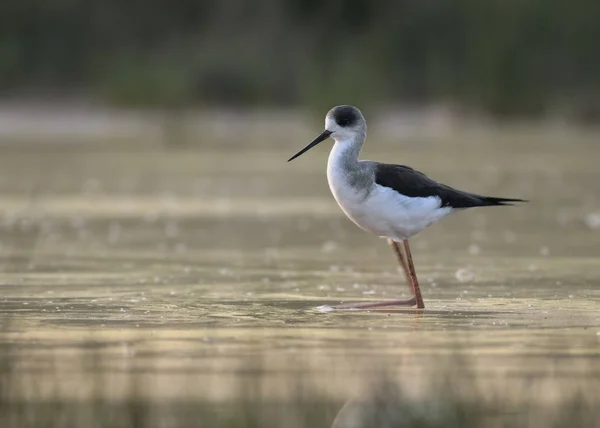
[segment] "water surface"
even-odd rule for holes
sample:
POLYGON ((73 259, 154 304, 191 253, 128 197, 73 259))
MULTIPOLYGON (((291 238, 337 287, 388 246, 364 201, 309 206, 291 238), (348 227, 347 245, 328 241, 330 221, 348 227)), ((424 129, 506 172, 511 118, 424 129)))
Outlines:
POLYGON ((390 308, 374 311, 318 311, 320 305, 406 297, 408 289, 386 242, 363 232, 345 218, 329 193, 325 179, 326 145, 289 164, 285 160, 306 142, 302 136, 280 145, 259 142, 237 147, 201 146, 175 150, 145 147, 26 150, 8 146, 0 158, 1 257, 2 261, 0 310, 4 326, 0 339, 19 360, 11 396, 37 400, 60 397, 83 399, 100 394, 116 399, 133 394, 159 399, 202 397, 218 400, 245 394, 238 382, 249 377, 260 380, 262 395, 285 399, 294 388, 289 383, 299 381, 343 401, 367 389, 374 372, 384 369, 416 392, 440 371, 444 357, 463 358, 451 369, 473 379, 484 388, 509 395, 535 381, 539 400, 555 400, 572 391, 583 391, 595 400, 600 389, 600 286, 600 182, 597 168, 600 146, 586 138, 571 137, 569 143, 509 134, 467 139, 449 138, 393 142, 382 140, 366 148, 364 157, 409 164, 448 184, 479 193, 532 200, 522 207, 475 209, 449 218, 412 239, 413 253, 427 308, 424 312, 390 308), (131 391, 130 379, 135 374, 145 386, 131 391), (99 371, 107 388, 97 388, 99 371))

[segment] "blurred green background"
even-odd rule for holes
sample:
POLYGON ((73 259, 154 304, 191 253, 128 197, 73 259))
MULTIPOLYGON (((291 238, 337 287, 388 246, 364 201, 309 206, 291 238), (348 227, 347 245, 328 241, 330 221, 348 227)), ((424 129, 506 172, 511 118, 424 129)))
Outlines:
POLYGON ((297 0, 151 1, 3 0, 0 9, 0 89, 5 97, 40 96, 82 98, 105 103, 139 107, 174 106, 329 106, 341 103, 368 104, 442 104, 501 117, 557 115, 576 122, 592 122, 600 118, 600 24, 600 2, 593 0, 556 1, 538 0, 418 0, 389 1, 297 0))

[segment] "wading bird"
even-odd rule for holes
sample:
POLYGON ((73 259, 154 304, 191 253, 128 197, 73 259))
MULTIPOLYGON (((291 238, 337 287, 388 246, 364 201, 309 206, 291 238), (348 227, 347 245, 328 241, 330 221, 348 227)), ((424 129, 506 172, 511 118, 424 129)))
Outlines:
POLYGON ((525 200, 483 196, 458 190, 435 181, 408 166, 389 164, 357 159, 366 137, 367 128, 366 122, 360 110, 353 106, 341 105, 333 108, 326 115, 325 130, 308 145, 287 161, 291 161, 328 138, 332 138, 335 142, 328 159, 327 176, 331 192, 344 213, 359 227, 380 237, 386 237, 392 246, 400 264, 405 273, 413 294, 412 299, 365 303, 342 306, 337 308, 370 308, 386 306, 416 306, 422 310, 424 305, 408 241, 414 235, 453 212, 474 207, 511 205, 525 200))

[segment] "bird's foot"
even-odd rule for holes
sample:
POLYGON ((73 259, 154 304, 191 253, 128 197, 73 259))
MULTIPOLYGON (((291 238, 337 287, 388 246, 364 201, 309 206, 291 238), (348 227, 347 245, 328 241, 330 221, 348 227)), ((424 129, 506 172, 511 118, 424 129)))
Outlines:
POLYGON ((395 300, 375 302, 370 302, 351 304, 344 304, 340 305, 332 306, 332 309, 368 309, 381 307, 396 306, 406 306, 411 307, 417 305, 417 301, 415 297, 409 299, 403 300, 395 300))

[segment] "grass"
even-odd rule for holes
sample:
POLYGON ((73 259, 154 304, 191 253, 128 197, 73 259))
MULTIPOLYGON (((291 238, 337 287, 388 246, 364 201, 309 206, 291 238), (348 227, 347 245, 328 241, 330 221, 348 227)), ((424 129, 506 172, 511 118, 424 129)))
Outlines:
MULTIPOLYGON (((593 393, 582 391, 562 394, 557 402, 550 404, 541 402, 534 392, 548 379, 538 377, 530 382, 530 388, 524 391, 484 391, 476 386, 477 375, 469 372, 465 361, 449 359, 440 362, 438 372, 427 380, 426 394, 415 394, 391 375, 392 367, 380 367, 372 376, 368 393, 346 400, 326 394, 318 388, 308 386, 303 380, 303 370, 297 370, 290 380, 291 398, 272 398, 273 394, 265 394, 261 380, 269 371, 250 356, 243 372, 239 372, 238 399, 150 399, 145 392, 144 376, 149 373, 126 368, 127 392, 121 399, 114 394, 107 364, 116 360, 90 342, 82 346, 81 367, 85 368, 82 377, 93 385, 93 394, 67 399, 58 394, 37 394, 42 389, 58 390, 65 378, 51 352, 45 357, 36 359, 14 343, 0 344, 0 426, 7 428, 60 427, 113 428, 188 427, 267 428, 276 427, 393 428, 414 427, 418 428, 523 427, 535 428, 590 427, 600 419, 600 411, 593 393)), ((211 387, 198 382, 191 387, 198 391, 211 387)))

